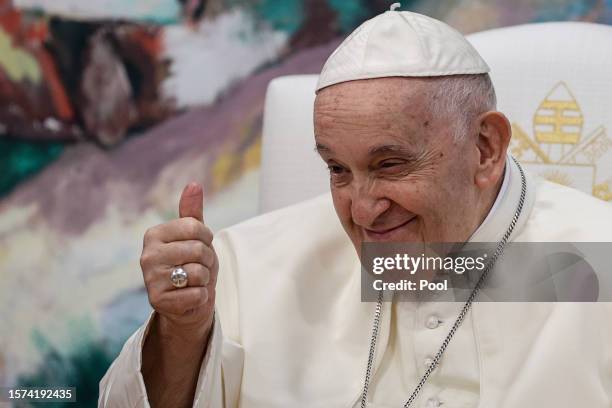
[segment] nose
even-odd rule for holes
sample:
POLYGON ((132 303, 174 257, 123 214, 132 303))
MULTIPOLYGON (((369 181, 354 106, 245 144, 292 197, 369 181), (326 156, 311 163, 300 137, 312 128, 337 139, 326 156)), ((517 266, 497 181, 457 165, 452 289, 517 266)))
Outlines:
POLYGON ((375 225, 377 219, 391 207, 390 200, 381 195, 377 190, 375 186, 366 182, 362 183, 356 183, 353 187, 351 201, 351 214, 354 223, 364 227, 370 227, 375 225))

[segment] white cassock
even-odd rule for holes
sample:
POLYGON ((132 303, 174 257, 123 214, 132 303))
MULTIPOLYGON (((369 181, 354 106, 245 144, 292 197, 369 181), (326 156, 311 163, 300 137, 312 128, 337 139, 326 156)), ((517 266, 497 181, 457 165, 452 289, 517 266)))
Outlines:
MULTIPOLYGON (((214 244, 220 259, 216 319, 212 339, 201 368, 194 407, 296 407, 358 407, 363 384, 375 304, 360 302, 360 265, 354 249, 337 218, 329 194, 306 202, 260 216, 216 234, 214 244)), ((453 408, 519 408, 532 407, 577 408, 608 408, 612 406, 612 303, 475 303, 448 347, 437 369, 424 387, 415 406, 453 408)), ((369 407, 394 408, 402 407, 424 371, 429 358, 436 353, 463 304, 436 302, 396 302, 383 305, 381 330, 369 394, 369 407)), ((584 194, 528 175, 526 203, 510 240, 532 242, 612 242, 612 206, 584 194)), ((149 407, 141 372, 141 353, 147 323, 130 338, 100 384, 99 407, 149 407)), ((507 228, 517 208, 521 187, 517 165, 508 159, 504 184, 489 215, 470 240, 498 242, 507 228)))

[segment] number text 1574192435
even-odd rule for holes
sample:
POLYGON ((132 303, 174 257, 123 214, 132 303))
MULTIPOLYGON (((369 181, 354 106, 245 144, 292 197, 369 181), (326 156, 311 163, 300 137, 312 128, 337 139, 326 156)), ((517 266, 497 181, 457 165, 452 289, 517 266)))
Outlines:
POLYGON ((59 387, 55 386, 51 387, 0 387, 0 402, 32 401, 49 402, 76 402, 76 391, 75 387, 59 387))

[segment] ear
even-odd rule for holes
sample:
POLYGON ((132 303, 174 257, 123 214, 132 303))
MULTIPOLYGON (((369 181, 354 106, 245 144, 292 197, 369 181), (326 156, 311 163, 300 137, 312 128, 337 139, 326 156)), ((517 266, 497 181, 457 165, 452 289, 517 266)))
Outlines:
POLYGON ((506 158, 506 154, 511 136, 511 127, 509 122, 505 115, 500 112, 494 111, 490 111, 482 114, 478 119, 479 127, 479 133, 476 146, 478 150, 480 158, 477 170, 475 176, 475 181, 476 185, 483 189, 489 188, 497 183, 503 174, 506 158))

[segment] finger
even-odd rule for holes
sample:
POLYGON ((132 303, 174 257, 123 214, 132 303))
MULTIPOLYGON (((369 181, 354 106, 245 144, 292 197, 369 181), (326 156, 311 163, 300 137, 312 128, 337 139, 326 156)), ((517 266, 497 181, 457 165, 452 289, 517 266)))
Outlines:
POLYGON ((164 314, 182 315, 191 309, 197 308, 205 304, 208 299, 208 289, 205 287, 187 287, 171 291, 167 291, 161 294, 154 307, 158 312, 164 314))
POLYGON ((210 281, 210 272, 209 268, 199 263, 190 263, 182 265, 182 267, 186 272, 188 276, 188 286, 191 287, 202 286, 206 286, 210 281))
MULTIPOLYGON (((210 269, 199 263, 189 263, 181 266, 187 274, 187 286, 192 287, 207 286, 210 281, 210 269)), ((155 289, 160 292, 180 289, 173 286, 171 279, 171 275, 174 268, 159 268, 159 270, 155 271, 155 275, 154 282, 151 282, 150 285, 155 285, 155 289)))
POLYGON ((197 240, 190 240, 186 241, 177 241, 163 244, 160 246, 156 255, 158 264, 164 266, 173 268, 182 265, 192 263, 199 263, 209 268, 213 266, 215 261, 215 255, 212 249, 201 241, 197 240))
POLYGON ((189 217, 190 218, 181 218, 172 220, 154 227, 149 230, 145 239, 150 241, 155 240, 167 243, 176 241, 195 240, 199 240, 208 245, 212 244, 213 236, 212 231, 201 222, 193 218, 189 217))
POLYGON ((213 256, 214 256, 212 265, 209 269, 209 281, 207 284, 208 288, 209 287, 215 288, 217 280, 218 274, 219 265, 218 258, 215 253, 213 247, 213 256))
POLYGON ((188 217, 194 218, 203 223, 203 188, 199 183, 192 182, 185 187, 181 195, 179 203, 179 215, 181 218, 188 217))
MULTIPOLYGON (((178 290, 183 288, 177 288, 172 284, 171 275, 174 268, 158 268, 158 269, 149 273, 145 279, 146 287, 151 299, 158 299, 164 293, 168 291, 178 290)), ((191 263, 181 266, 187 274, 187 287, 199 287, 208 286, 210 287, 212 275, 213 275, 209 269, 198 263, 191 263)), ((216 275, 213 279, 216 280, 216 275)))

